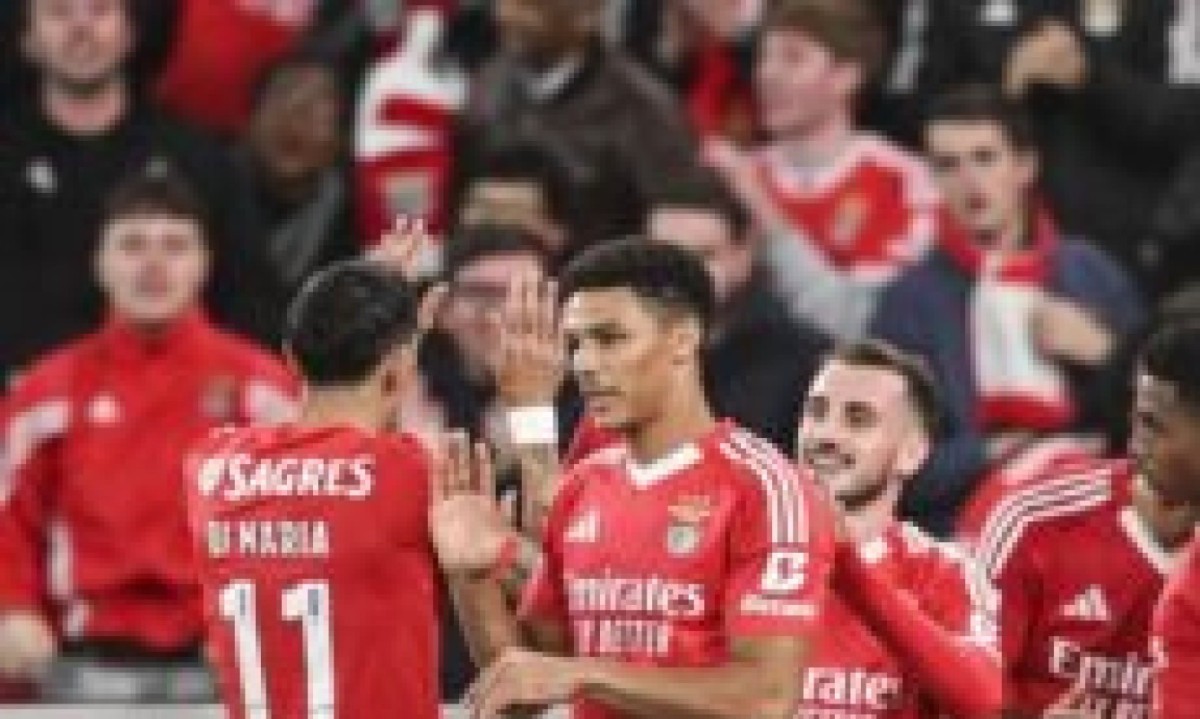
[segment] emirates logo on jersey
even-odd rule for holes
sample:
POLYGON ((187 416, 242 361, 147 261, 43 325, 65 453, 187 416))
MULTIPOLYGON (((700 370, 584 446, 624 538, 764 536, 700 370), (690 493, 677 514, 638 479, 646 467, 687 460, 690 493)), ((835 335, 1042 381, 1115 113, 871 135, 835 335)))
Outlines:
MULTIPOLYGON (((1086 651, 1084 647, 1076 642, 1059 637, 1052 637, 1050 649, 1050 673, 1057 678, 1073 683, 1082 682, 1084 688, 1092 692, 1126 696, 1122 703, 1143 707, 1150 695, 1152 668, 1147 661, 1133 652, 1121 657, 1114 657, 1086 651)), ((1103 716, 1143 716, 1136 713, 1107 713, 1103 716)))
MULTIPOLYGON (((873 713, 891 711, 899 708, 902 694, 902 679, 886 673, 836 667, 812 667, 805 671, 802 692, 802 702, 811 706, 852 708, 860 710, 868 710, 873 713)), ((804 718, 830 715, 821 710, 804 707, 797 716, 804 718)))

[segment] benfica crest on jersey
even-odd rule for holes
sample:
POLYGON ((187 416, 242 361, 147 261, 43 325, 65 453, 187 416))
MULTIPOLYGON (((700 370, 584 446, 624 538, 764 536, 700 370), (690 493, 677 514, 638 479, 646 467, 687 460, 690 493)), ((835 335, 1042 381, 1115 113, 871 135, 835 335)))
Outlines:
POLYGON ((670 516, 666 537, 667 552, 673 556, 684 556, 692 554, 699 548, 703 534, 703 525, 712 512, 711 499, 707 496, 686 496, 667 508, 670 516))

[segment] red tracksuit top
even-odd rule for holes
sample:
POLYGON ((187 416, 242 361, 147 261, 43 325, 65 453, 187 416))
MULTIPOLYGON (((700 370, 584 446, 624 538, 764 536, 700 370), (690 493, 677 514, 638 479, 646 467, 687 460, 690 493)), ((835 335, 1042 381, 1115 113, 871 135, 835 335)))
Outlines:
POLYGON ((0 406, 0 608, 46 609, 65 639, 120 639, 160 652, 183 648, 199 640, 202 624, 200 593, 187 526, 182 463, 186 448, 205 431, 221 424, 282 420, 294 411, 295 380, 273 356, 214 327, 197 311, 152 341, 118 320, 48 355, 32 367, 0 406))

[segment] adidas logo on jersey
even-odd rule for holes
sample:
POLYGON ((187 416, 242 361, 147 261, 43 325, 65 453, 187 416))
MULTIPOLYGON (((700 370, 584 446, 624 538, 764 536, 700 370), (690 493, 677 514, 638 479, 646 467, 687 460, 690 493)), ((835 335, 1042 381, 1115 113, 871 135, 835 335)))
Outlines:
POLYGON ((1062 616, 1071 619, 1094 622, 1109 622, 1112 618, 1103 589, 1098 585, 1091 585, 1086 590, 1064 605, 1061 610, 1062 616))
POLYGON ((599 517, 595 510, 589 510, 578 517, 569 527, 564 535, 565 541, 572 543, 580 543, 589 544, 594 543, 598 540, 599 526, 599 517))

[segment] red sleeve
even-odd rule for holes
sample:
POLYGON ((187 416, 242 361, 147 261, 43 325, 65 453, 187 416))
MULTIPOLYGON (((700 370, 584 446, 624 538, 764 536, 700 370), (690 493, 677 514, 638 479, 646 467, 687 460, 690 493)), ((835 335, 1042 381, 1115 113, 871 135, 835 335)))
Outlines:
POLYGON ((49 515, 58 440, 66 430, 70 412, 69 399, 39 376, 30 376, 0 406, 0 545, 0 607, 40 608, 45 597, 44 557, 46 548, 46 528, 49 515))
POLYGON ((1003 677, 997 645, 996 611, 998 602, 996 595, 974 563, 965 557, 954 559, 933 548, 925 558, 926 572, 915 580, 916 596, 904 589, 876 565, 867 562, 858 548, 846 545, 839 549, 836 586, 838 592, 880 638, 902 658, 902 664, 915 674, 923 699, 940 713, 967 719, 995 717, 1001 712, 1003 700, 1003 677))
MULTIPOLYGON (((730 572, 724 600, 724 613, 729 634, 737 636, 811 635, 822 618, 828 598, 834 556, 833 525, 825 506, 812 490, 809 479, 801 477, 793 466, 776 453, 743 446, 739 451, 755 451, 745 467, 753 477, 746 483, 737 513, 732 519, 730 541, 730 572)), ((741 459, 730 457, 736 465, 741 459)))
POLYGON ((543 538, 541 560, 525 589, 519 613, 522 618, 551 623, 563 627, 569 626, 569 610, 563 584, 562 539, 579 491, 580 482, 573 473, 566 478, 556 497, 546 521, 543 538))
POLYGON ((982 548, 975 558, 998 592, 999 602, 1000 651, 1006 667, 1016 666, 1021 663, 1030 645, 1029 636, 1033 628, 1039 596, 1042 590, 1041 574, 1037 569, 1034 551, 1036 535, 1026 529, 1006 551, 991 549, 997 545, 992 531, 983 535, 978 546, 982 548))
POLYGON ((381 453, 385 465, 380 468, 379 481, 386 483, 381 505, 386 513, 390 529, 396 533, 398 543, 409 546, 430 544, 428 532, 428 514, 432 489, 431 462, 425 449, 419 440, 410 435, 389 436, 387 445, 389 452, 381 453))

